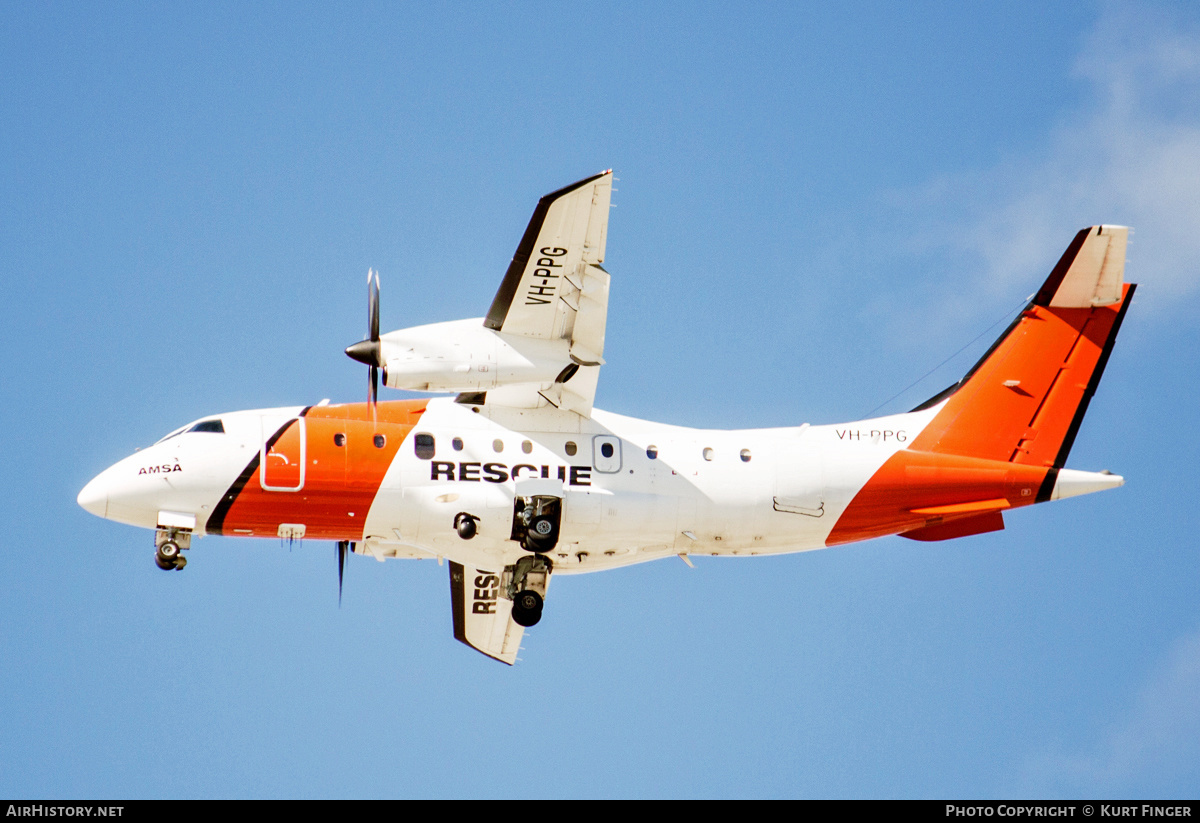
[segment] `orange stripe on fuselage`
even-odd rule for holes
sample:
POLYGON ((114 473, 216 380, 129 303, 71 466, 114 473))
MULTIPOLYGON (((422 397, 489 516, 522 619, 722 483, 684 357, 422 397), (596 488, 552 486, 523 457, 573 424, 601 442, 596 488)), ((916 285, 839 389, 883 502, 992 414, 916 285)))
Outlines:
MULTIPOLYGON (((305 415, 305 465, 303 488, 298 491, 271 491, 262 488, 257 455, 246 471, 253 469, 242 488, 229 490, 235 496, 218 528, 209 530, 228 535, 276 537, 281 524, 304 524, 306 538, 340 540, 361 540, 367 514, 385 475, 402 443, 406 440, 427 406, 428 400, 378 402, 374 421, 368 404, 350 404, 311 407, 305 415), (338 446, 334 440, 337 434, 345 435, 344 445, 338 446), (375 447, 374 436, 383 435, 383 447, 375 447)), ((269 451, 267 485, 274 487, 297 485, 298 475, 274 469, 269 451)), ((299 424, 293 419, 272 450, 288 451, 288 437, 298 442, 299 424)))

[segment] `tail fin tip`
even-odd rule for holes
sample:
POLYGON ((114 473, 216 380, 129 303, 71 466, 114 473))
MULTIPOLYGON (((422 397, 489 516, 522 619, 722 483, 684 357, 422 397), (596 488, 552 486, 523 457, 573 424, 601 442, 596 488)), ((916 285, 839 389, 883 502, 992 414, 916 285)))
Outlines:
POLYGON ((1113 225, 1096 225, 1079 231, 1032 301, 1035 305, 1054 308, 1090 308, 1113 305, 1120 302, 1123 296, 1124 269, 1129 227, 1113 225))

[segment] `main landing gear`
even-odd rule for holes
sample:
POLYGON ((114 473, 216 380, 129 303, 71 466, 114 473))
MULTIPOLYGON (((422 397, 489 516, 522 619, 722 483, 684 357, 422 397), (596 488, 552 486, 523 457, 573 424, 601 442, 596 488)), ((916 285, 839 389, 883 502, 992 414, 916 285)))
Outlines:
POLYGON ((515 565, 506 568, 501 583, 507 597, 513 601, 512 618, 521 627, 530 627, 538 623, 541 618, 547 586, 552 569, 552 562, 547 558, 539 554, 520 558, 515 565))
MULTIPOLYGON (((531 553, 518 559, 515 564, 504 568, 500 584, 502 596, 512 602, 511 618, 521 627, 530 627, 540 622, 549 579, 552 569, 552 560, 546 555, 557 546, 562 516, 562 497, 547 494, 514 497, 510 539, 519 543, 524 550, 531 553)), ((464 511, 455 515, 453 525, 458 536, 464 541, 473 539, 479 532, 479 517, 464 511)))
POLYGON ((520 542, 524 550, 540 554, 550 552, 556 545, 558 540, 562 513, 562 498, 545 494, 515 498, 513 524, 510 539, 520 542))
POLYGON ((185 530, 160 528, 156 532, 155 543, 156 547, 155 556, 155 562, 158 568, 168 571, 175 570, 182 570, 187 564, 186 558, 182 554, 182 550, 190 548, 191 532, 185 530))

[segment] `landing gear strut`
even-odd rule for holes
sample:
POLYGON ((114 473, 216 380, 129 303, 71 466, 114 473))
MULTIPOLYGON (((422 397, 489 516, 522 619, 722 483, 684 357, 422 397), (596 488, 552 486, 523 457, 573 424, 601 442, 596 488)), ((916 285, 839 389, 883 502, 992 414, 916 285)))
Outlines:
POLYGON ((156 541, 155 562, 158 568, 168 571, 173 570, 181 570, 187 565, 187 561, 182 554, 182 550, 190 547, 191 533, 185 530, 160 528, 156 533, 156 541))
POLYGON ((540 554, 549 552, 557 545, 562 509, 562 498, 549 495, 536 495, 529 497, 517 497, 514 501, 513 527, 510 539, 520 542, 524 550, 540 554))
POLYGON ((515 565, 506 568, 501 583, 507 597, 513 601, 512 618, 521 627, 531 627, 539 622, 543 610, 544 600, 552 565, 549 559, 541 555, 521 557, 515 565))

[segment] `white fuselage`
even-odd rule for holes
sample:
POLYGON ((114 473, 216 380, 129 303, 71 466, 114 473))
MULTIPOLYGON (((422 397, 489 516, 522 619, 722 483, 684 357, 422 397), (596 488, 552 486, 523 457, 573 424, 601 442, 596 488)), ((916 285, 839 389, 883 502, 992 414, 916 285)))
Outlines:
MULTIPOLYGON (((446 397, 431 400, 396 451, 364 511, 353 512, 356 531, 338 536, 364 543, 361 550, 379 557, 446 557, 479 567, 507 564, 526 552, 511 538, 514 495, 552 493, 563 499, 561 536, 551 555, 556 573, 597 571, 674 554, 758 555, 822 548, 841 513, 879 467, 923 428, 938 408, 842 425, 739 430, 704 430, 665 425, 600 411, 563 429, 564 416, 507 410, 479 413, 446 397), (454 517, 462 511, 479 518, 478 534, 465 541, 454 530, 454 517), (433 437, 432 457, 419 457, 413 443, 417 433, 433 437)), ((152 529, 160 524, 162 511, 193 515, 197 535, 254 456, 268 458, 253 471, 254 481, 269 481, 275 456, 265 444, 283 422, 299 419, 302 407, 221 414, 224 433, 184 432, 140 451, 101 474, 80 495, 80 502, 97 514, 152 529)), ((313 443, 302 457, 309 463, 307 477, 276 480, 262 496, 269 498, 280 524, 305 525, 308 510, 323 505, 314 474, 323 458, 313 443)), ((222 533, 276 537, 272 527, 231 524, 222 533)), ((315 441, 311 417, 306 430, 315 441)))

